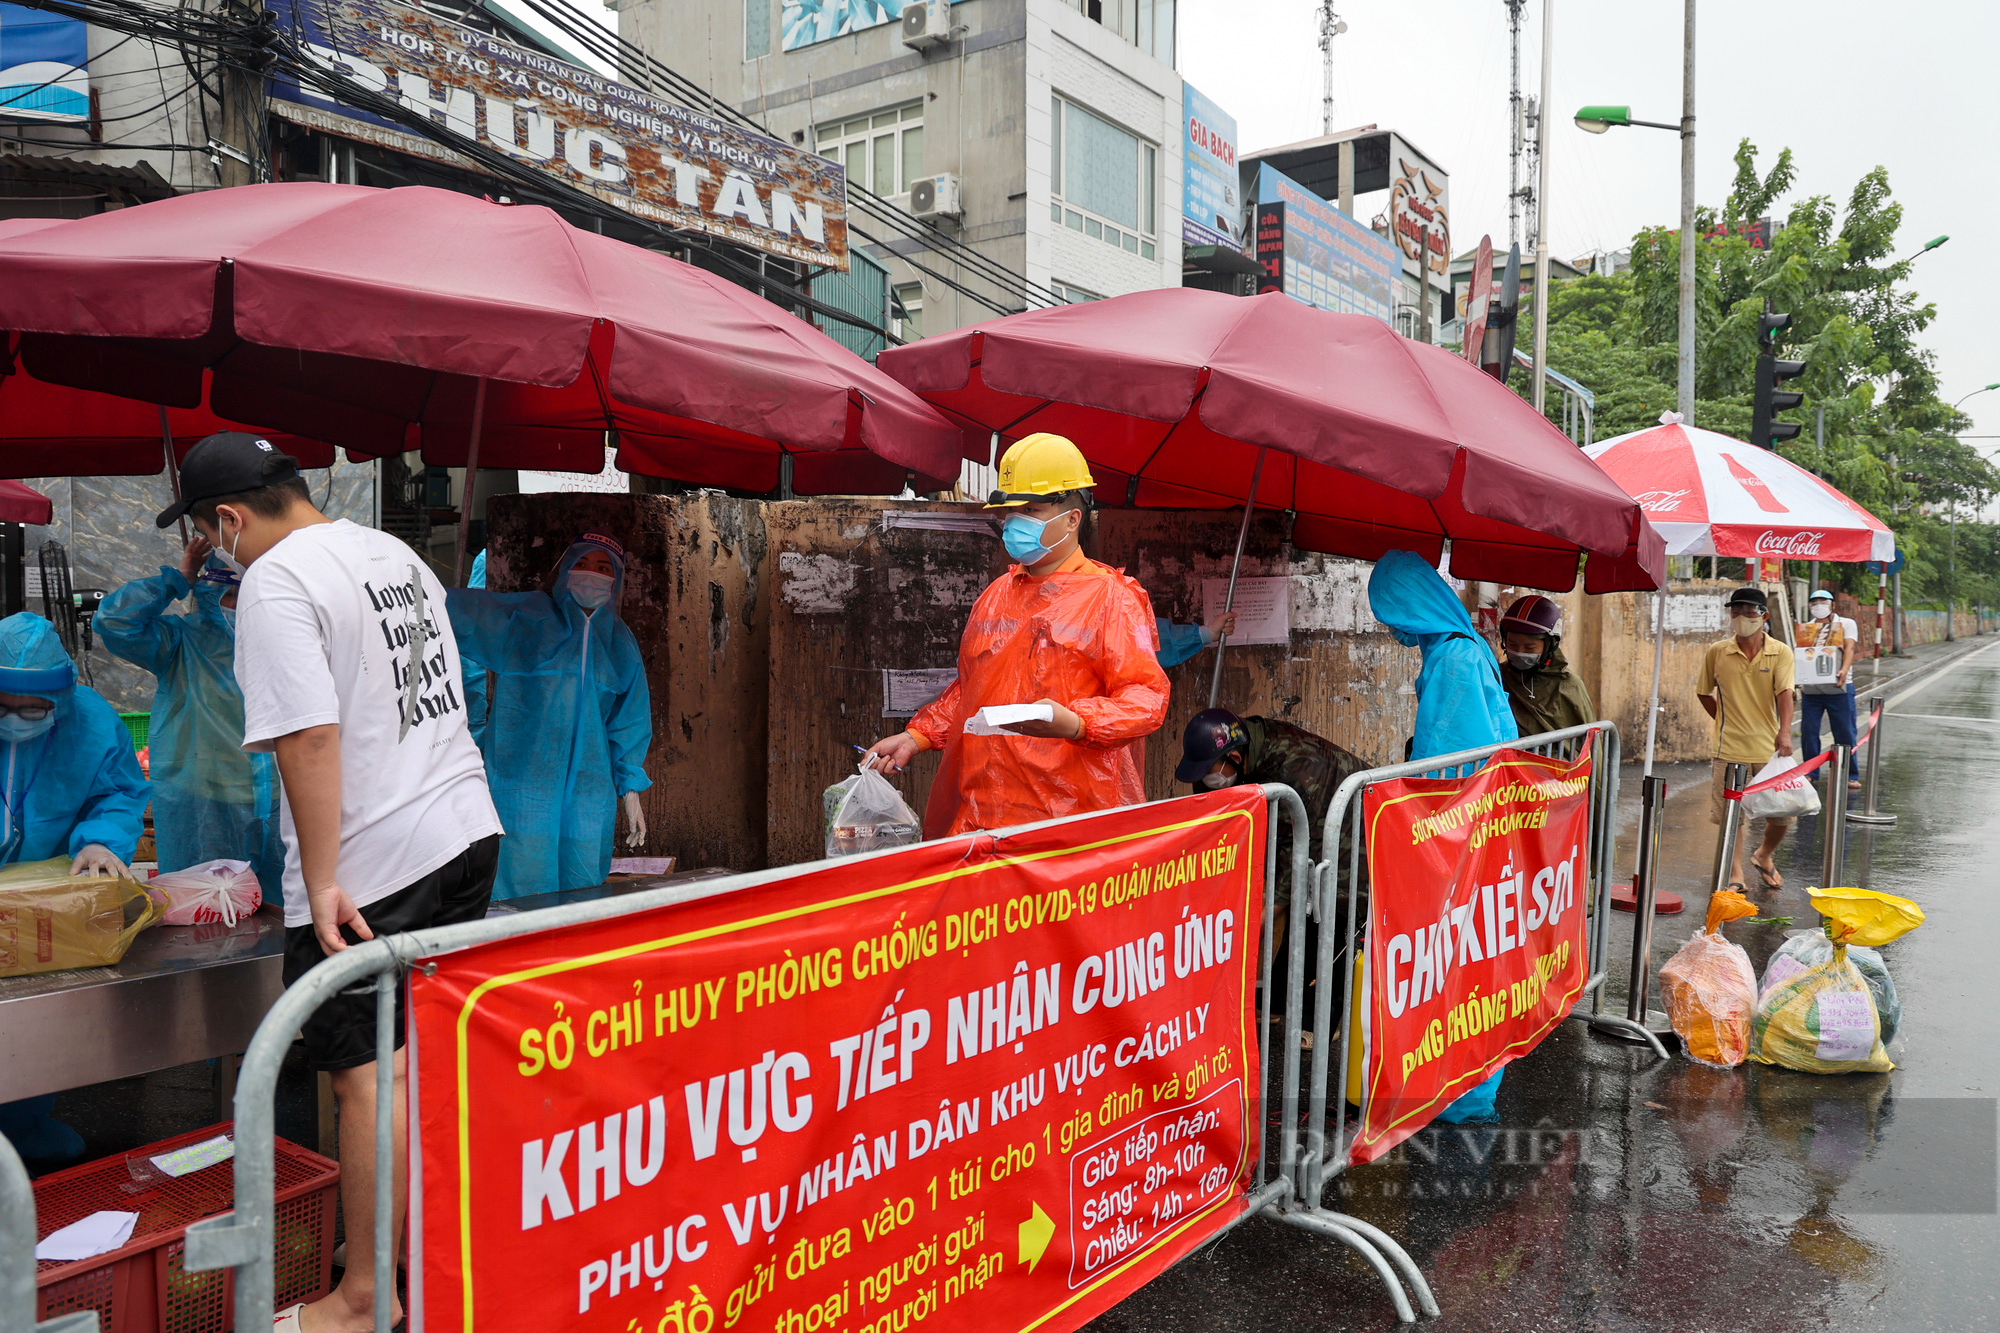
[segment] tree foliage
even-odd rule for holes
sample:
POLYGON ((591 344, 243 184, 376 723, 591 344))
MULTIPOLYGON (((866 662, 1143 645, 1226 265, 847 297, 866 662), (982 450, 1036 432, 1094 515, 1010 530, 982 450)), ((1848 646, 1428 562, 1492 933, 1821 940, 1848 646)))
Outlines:
MULTIPOLYGON (((1794 319, 1779 335, 1779 356, 1806 362, 1806 374, 1787 385, 1805 392, 1806 405, 1787 415, 1805 428, 1780 450, 1791 461, 1817 473, 1897 529, 1920 595, 1944 596, 1955 549, 1960 596, 1974 596, 1975 580, 1986 579, 2000 593, 2000 567, 1982 574, 1980 552, 2000 550, 1990 525, 1967 523, 1966 516, 2000 489, 2000 475, 1978 452, 1951 435, 1970 424, 1939 397, 1934 355, 1921 341, 1937 311, 1910 288, 1911 257, 1897 258, 1901 214, 1884 167, 1866 172, 1839 206, 1829 194, 1794 198, 1760 250, 1740 228, 1777 211, 1799 174, 1789 148, 1760 172, 1757 150, 1746 138, 1736 150, 1733 186, 1722 207, 1696 210, 1696 425, 1741 438, 1750 432, 1759 317, 1767 301, 1794 319), (1961 508, 1955 547, 1946 526, 1923 515, 1955 503, 1961 508), (1824 444, 1816 439, 1814 410, 1824 412, 1824 444)), ((1549 364, 1594 391, 1596 439, 1647 428, 1676 405, 1680 239, 1678 229, 1654 226, 1633 237, 1631 267, 1613 276, 1591 275, 1552 284, 1549 299, 1549 364)), ((1856 566, 1822 571, 1859 589, 1865 576, 1856 566)), ((1550 397, 1551 417, 1560 410, 1559 396, 1550 397)))

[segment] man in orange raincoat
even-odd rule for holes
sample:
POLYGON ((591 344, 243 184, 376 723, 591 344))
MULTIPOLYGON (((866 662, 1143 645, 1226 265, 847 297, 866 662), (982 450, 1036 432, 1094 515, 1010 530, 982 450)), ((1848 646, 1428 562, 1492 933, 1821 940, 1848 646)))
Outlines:
POLYGON ((868 763, 891 772, 902 769, 922 750, 943 749, 943 765, 932 787, 923 828, 928 839, 1143 802, 1143 738, 1162 726, 1170 689, 1155 654, 1159 645, 1150 600, 1134 579, 1083 555, 1077 542, 1093 479, 1081 453, 1069 439, 1044 433, 1027 436, 1005 452, 988 509, 1010 510, 1001 535, 1015 563, 983 592, 969 615, 959 655, 957 680, 913 718, 909 728, 870 747, 868 763), (1051 704, 1051 719, 1026 721, 996 734, 970 734, 965 725, 983 707, 1026 703, 1051 704))

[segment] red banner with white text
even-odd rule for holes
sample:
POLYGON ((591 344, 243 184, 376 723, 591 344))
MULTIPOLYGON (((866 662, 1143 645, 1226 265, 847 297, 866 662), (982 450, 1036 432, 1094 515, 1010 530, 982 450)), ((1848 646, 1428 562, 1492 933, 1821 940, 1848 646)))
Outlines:
POLYGON ((421 1291, 412 1295, 428 1330, 605 1330, 614 1333, 878 1333, 927 1327, 1067 1331, 1088 1322, 1244 1212, 1259 1096, 1255 991, 1264 883, 1265 800, 1255 787, 1119 810, 1018 834, 965 836, 816 868, 760 886, 435 956, 410 976, 421 1291))
POLYGON ((1349 1159, 1354 1165, 1374 1160, 1422 1128, 1457 1098, 1536 1045, 1567 1016, 1588 978, 1584 930, 1588 881, 1590 752, 1570 761, 1506 749, 1469 778, 1392 780, 1371 786, 1364 797, 1371 888, 1363 992, 1363 1111, 1349 1159))

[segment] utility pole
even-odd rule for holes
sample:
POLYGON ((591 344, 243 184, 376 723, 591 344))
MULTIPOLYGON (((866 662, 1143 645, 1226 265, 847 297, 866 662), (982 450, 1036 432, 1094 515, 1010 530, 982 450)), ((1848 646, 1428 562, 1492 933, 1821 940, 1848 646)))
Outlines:
POLYGON ((1322 0, 1319 12, 1319 46, 1323 55, 1322 133, 1329 136, 1335 132, 1334 89, 1334 62, 1333 39, 1347 30, 1347 24, 1334 13, 1333 0, 1322 0))
POLYGON ((1685 0, 1684 75, 1683 113, 1681 121, 1681 226, 1679 280, 1678 348, 1678 409, 1684 425, 1695 425, 1696 260, 1695 215, 1695 138, 1696 0, 1685 0))
POLYGON ((1525 126, 1523 98, 1521 91, 1520 43, 1525 0, 1505 0, 1510 33, 1511 73, 1510 91, 1509 236, 1510 246, 1521 242, 1522 191, 1521 172, 1525 126))
POLYGON ((1535 246, 1533 354, 1533 405, 1538 413, 1544 411, 1546 394, 1547 310, 1550 272, 1549 227, 1547 213, 1549 158, 1546 141, 1547 110, 1551 93, 1554 0, 1544 0, 1536 172, 1533 230, 1535 246))

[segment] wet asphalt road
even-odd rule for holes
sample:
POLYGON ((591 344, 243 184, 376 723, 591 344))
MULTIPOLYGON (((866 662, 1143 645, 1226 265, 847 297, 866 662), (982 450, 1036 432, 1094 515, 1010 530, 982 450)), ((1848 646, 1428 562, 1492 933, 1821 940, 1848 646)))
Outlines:
MULTIPOLYGON (((1751 1063, 1730 1072, 1667 1061, 1569 1023, 1507 1073, 1497 1126, 1445 1127, 1423 1145, 1351 1173, 1341 1207, 1398 1237, 1428 1276, 1444 1312, 1437 1330, 1527 1330, 2000 1329, 2000 1219, 1996 1219, 1996 1096, 2000 1096, 2000 761, 2000 644, 1991 641, 1891 696, 1880 805, 1900 818, 1889 830, 1849 825, 1846 882, 1913 898, 1928 912, 1927 924, 1884 950, 1905 1012, 1889 1075, 1813 1076, 1751 1063)), ((1259 1218, 1185 1262, 1091 1325, 1093 1333, 1164 1330, 1338 1330, 1395 1328, 1394 1312, 1374 1274, 1335 1243, 1259 1218)), ((1661 885, 1686 897, 1686 914, 1658 922, 1655 968, 1698 927, 1711 883, 1715 837, 1707 818, 1705 765, 1672 767, 1661 885)), ((1750 891, 1762 917, 1791 916, 1796 930, 1818 923, 1802 889, 1820 880, 1820 819, 1801 820, 1780 854, 1785 888, 1750 891)), ((1611 1007, 1623 1012, 1631 918, 1614 917, 1611 1007)), ((1730 925, 1761 972, 1787 926, 1730 925)), ((1618 866, 1630 874, 1632 831, 1627 823, 1618 866)))

